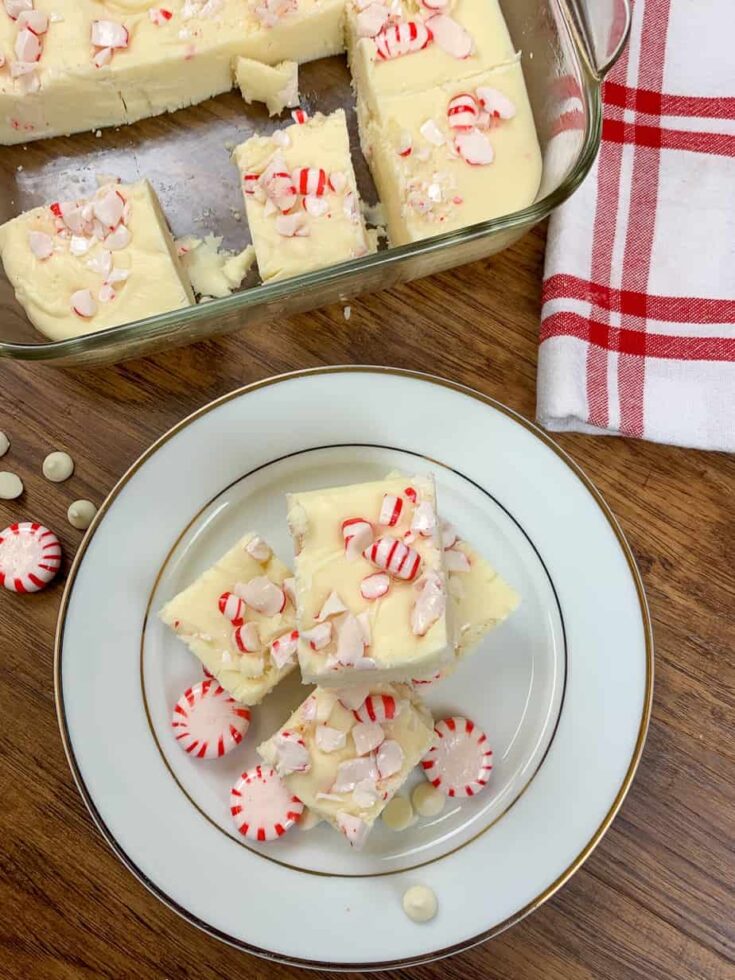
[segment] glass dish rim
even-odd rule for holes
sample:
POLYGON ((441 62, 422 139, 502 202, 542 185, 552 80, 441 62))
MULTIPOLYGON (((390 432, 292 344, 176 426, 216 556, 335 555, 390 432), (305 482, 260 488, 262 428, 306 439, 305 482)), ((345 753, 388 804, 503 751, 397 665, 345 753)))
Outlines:
MULTIPOLYGON (((546 217, 575 191, 590 170, 599 149, 602 125, 601 76, 591 68, 585 46, 567 20, 565 24, 571 43, 578 57, 586 115, 584 138, 578 161, 557 188, 521 210, 440 235, 399 246, 273 283, 259 285, 220 299, 216 299, 80 336, 35 344, 0 341, 0 358, 29 361, 55 361, 92 353, 99 353, 118 345, 141 340, 151 341, 159 335, 166 335, 173 326, 181 328, 207 318, 230 314, 278 301, 327 283, 337 285, 358 271, 386 268, 406 258, 425 257, 460 243, 470 243, 503 231, 534 225, 546 217)), ((627 35, 626 29, 623 41, 610 62, 605 67, 606 73, 624 46, 627 35)))

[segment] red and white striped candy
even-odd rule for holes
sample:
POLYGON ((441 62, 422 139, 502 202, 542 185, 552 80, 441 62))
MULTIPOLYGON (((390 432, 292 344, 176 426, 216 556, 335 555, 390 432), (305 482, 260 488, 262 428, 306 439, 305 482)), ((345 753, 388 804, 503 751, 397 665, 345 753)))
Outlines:
POLYGON ((38 36, 31 29, 24 28, 17 33, 14 49, 16 57, 19 61, 29 63, 38 61, 40 59, 42 50, 42 44, 38 36))
POLYGON ((403 492, 406 497, 411 503, 415 504, 418 498, 417 492, 415 488, 411 486, 405 488, 403 492))
POLYGON ((73 311, 79 316, 83 318, 90 318, 94 316, 97 311, 97 304, 89 289, 83 289, 73 292, 70 298, 70 304, 73 311))
POLYGON ((403 501, 401 497, 389 494, 385 494, 382 502, 378 520, 378 523, 385 526, 394 526, 399 520, 403 506, 403 501))
POLYGON ((449 797, 471 797, 481 791, 487 783, 492 769, 492 751, 489 746, 486 734, 470 720, 463 717, 453 716, 437 722, 434 729, 435 735, 434 743, 422 760, 422 766, 429 781, 449 797))
POLYGON ((467 573, 471 570, 471 563, 469 558, 466 553, 458 549, 451 548, 444 551, 445 569, 450 572, 467 573))
POLYGON ((162 8, 153 8, 149 9, 149 17, 152 23, 157 26, 161 26, 170 20, 173 16, 173 12, 165 8, 161 7, 162 8))
POLYGON ((304 809, 303 803, 289 791, 273 767, 258 765, 242 774, 231 790, 230 799, 230 810, 238 831, 248 839, 262 842, 275 840, 287 832, 300 818, 304 809))
POLYGON ((0 586, 17 593, 32 593, 43 589, 58 573, 61 561, 61 546, 58 538, 52 531, 38 523, 24 522, 12 524, 0 533, 0 586))
POLYGON ((358 558, 373 541, 373 526, 363 518, 350 518, 342 522, 342 533, 344 542, 345 556, 348 561, 352 561, 358 558))
POLYGON ((390 585, 390 578, 385 572, 379 572, 370 575, 363 579, 360 585, 360 592, 363 598, 371 601, 382 597, 389 591, 390 585))
POLYGON ((261 175, 253 173, 247 173, 243 175, 243 181, 244 193, 249 196, 255 195, 255 190, 259 183, 261 175))
POLYGON ((239 626, 244 623, 245 613, 245 604, 243 600, 232 592, 226 592, 219 596, 218 604, 219 612, 235 626, 239 626))
POLYGON ((109 20, 96 20, 92 22, 91 33, 91 42, 95 47, 104 48, 127 48, 129 41, 129 33, 125 26, 121 23, 109 20))
POLYGON ((467 58, 472 54, 474 47, 474 42, 472 37, 461 24, 448 15, 441 13, 429 18, 426 23, 427 29, 431 34, 436 44, 446 53, 460 60, 467 58))
POLYGON ((247 653, 253 653, 261 650, 261 643, 257 624, 253 622, 249 622, 236 627, 233 634, 235 645, 240 652, 247 653))
POLYGON ((299 193, 303 195, 308 195, 319 197, 323 196, 326 190, 328 181, 327 175, 325 170, 321 168, 309 167, 301 167, 293 171, 291 175, 292 180, 299 193))
POLYGON ((276 768, 279 775, 285 776, 295 772, 309 772, 311 768, 311 759, 309 751, 304 740, 296 731, 282 730, 274 736, 273 742, 276 756, 276 768))
POLYGON ((296 652, 298 645, 299 633, 296 629, 284 634, 273 641, 270 647, 270 655, 276 667, 280 669, 290 662, 296 652))
POLYGON ((361 818, 346 811, 338 811, 336 815, 336 820, 338 828, 346 838, 354 849, 358 850, 362 848, 370 832, 370 825, 361 818))
POLYGON ((331 622, 322 622, 310 629, 301 632, 301 638, 308 643, 312 650, 317 651, 325 648, 331 642, 332 634, 332 626, 331 622))
POLYGON ((329 617, 339 615, 347 611, 346 607, 337 593, 333 590, 328 596, 315 619, 318 624, 328 619, 329 617))
POLYGON ((303 109, 299 107, 299 108, 293 110, 291 115, 295 123, 301 125, 305 124, 309 120, 309 116, 307 112, 303 109))
POLYGON ((447 113, 449 126, 454 129, 464 129, 473 127, 478 119, 479 113, 479 108, 476 100, 471 94, 463 93, 451 99, 448 104, 447 113))
POLYGON ((440 11, 446 9, 449 5, 449 0, 421 0, 421 5, 432 12, 440 11))
POLYGON ((292 208, 298 197, 298 192, 290 175, 285 172, 278 171, 271 174, 264 182, 264 190, 269 200, 284 214, 292 208))
POLYGON ((437 526, 437 518, 435 509, 432 503, 428 501, 423 501, 416 506, 412 520, 410 530, 424 537, 431 537, 437 526))
POLYGON ((446 595, 443 583, 439 575, 433 569, 417 584, 418 594, 410 614, 410 621, 412 632, 418 636, 424 636, 428 631, 445 613, 446 607, 446 595))
POLYGON ((489 87, 481 86, 476 89, 476 95, 483 109, 492 117, 506 120, 514 117, 516 113, 516 108, 513 102, 499 90, 489 87))
POLYGON ((18 18, 17 22, 19 27, 27 28, 37 35, 41 35, 47 32, 49 23, 49 16, 43 12, 30 9, 23 11, 18 18))
POLYGON ((381 723, 394 720, 398 713, 398 704, 394 696, 383 694, 373 694, 367 696, 361 706, 352 712, 358 721, 366 723, 371 722, 381 723))
POLYGON ((236 701, 213 679, 208 678, 186 690, 174 707, 172 721, 176 739, 184 751, 193 757, 201 759, 212 759, 221 757, 236 747, 242 740, 250 725, 250 712, 248 708, 236 701))
POLYGON ((17 20, 24 11, 30 11, 33 7, 33 0, 4 0, 4 7, 9 17, 13 20, 17 20))
POLYGON ((466 163, 476 166, 490 165, 494 158, 494 152, 491 144, 485 134, 476 129, 460 132, 455 136, 455 146, 459 154, 466 163))
POLYGON ((258 576, 245 583, 237 583, 234 588, 237 595, 244 600, 246 604, 259 613, 266 616, 271 617, 282 612, 286 604, 286 593, 281 587, 265 576, 258 576))
POLYGON ((364 557, 376 567, 404 581, 412 581, 418 573, 421 563, 421 557, 418 552, 397 538, 386 536, 380 538, 368 547, 363 553, 364 557))
POLYGON ((423 21, 418 20, 389 25, 377 34, 374 38, 377 49, 378 57, 383 60, 388 60, 421 50, 427 46, 432 39, 431 32, 423 21))

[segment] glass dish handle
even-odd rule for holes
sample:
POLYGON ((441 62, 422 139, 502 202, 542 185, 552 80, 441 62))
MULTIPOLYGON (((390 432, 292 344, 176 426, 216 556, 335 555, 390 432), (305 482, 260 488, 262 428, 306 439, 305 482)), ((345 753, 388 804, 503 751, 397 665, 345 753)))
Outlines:
POLYGON ((627 40, 631 21, 631 9, 630 0, 568 0, 570 11, 581 42, 586 52, 592 71, 599 80, 603 79, 615 63, 622 51, 627 40))

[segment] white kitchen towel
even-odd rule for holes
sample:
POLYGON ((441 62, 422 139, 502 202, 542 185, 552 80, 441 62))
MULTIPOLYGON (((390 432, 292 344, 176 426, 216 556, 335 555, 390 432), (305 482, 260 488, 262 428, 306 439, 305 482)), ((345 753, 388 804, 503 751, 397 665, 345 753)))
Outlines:
POLYGON ((603 87, 603 141, 597 161, 578 192, 556 212, 550 223, 546 259, 538 374, 537 419, 548 429, 628 436, 705 449, 735 451, 735 54, 735 0, 635 0, 630 42, 603 87))

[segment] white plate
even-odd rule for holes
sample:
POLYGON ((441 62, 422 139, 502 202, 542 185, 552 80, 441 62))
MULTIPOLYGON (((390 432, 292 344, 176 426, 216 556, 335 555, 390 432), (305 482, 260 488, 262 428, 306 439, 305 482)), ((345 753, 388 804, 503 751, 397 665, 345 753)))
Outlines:
POLYGON ((651 704, 653 657, 648 613, 636 564, 616 522, 592 485, 544 433, 491 399, 447 382, 395 370, 343 368, 304 372, 259 383, 210 404, 166 434, 125 475, 103 506, 73 565, 60 613, 56 655, 57 699, 61 729, 73 774, 96 822, 116 853, 151 891, 191 922, 240 948, 294 964, 364 969, 403 966, 458 951, 497 933, 542 903, 578 868, 610 824, 630 784, 643 744, 651 704), (202 677, 198 663, 158 621, 156 611, 249 528, 257 528, 289 560, 283 491, 377 478, 392 469, 436 474, 441 513, 458 527, 523 595, 522 607, 449 679, 424 691, 434 714, 465 713, 487 730, 495 752, 495 768, 488 791, 398 835, 379 824, 362 853, 352 852, 329 827, 293 832, 272 845, 251 845, 236 835, 228 815, 228 790, 238 773, 256 761, 253 745, 276 728, 306 691, 293 676, 253 712, 251 731, 242 746, 219 762, 195 761, 180 751, 169 730, 170 709, 184 688, 202 677), (415 925, 400 910, 403 891, 418 882, 437 892, 441 911, 429 925, 415 925))

